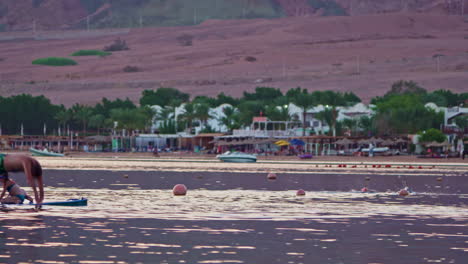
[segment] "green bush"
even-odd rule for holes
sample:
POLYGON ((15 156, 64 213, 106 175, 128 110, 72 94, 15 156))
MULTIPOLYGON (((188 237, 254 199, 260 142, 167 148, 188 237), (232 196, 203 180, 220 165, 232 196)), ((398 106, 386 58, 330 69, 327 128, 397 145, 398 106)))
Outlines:
POLYGON ((72 53, 71 56, 107 56, 112 54, 112 53, 99 50, 79 50, 79 51, 72 53))
POLYGON ((58 57, 49 57, 47 58, 40 58, 33 61, 32 60, 32 64, 38 65, 57 66, 62 66, 77 65, 77 64, 74 60, 66 58, 58 57))

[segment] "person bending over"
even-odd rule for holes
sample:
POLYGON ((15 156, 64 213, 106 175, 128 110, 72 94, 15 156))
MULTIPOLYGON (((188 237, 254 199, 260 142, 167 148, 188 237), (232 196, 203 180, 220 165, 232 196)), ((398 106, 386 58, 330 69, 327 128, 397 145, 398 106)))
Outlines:
POLYGON ((28 195, 24 189, 23 189, 16 183, 8 177, 7 173, 0 175, 0 181, 3 185, 3 190, 1 195, 0 196, 0 203, 5 204, 23 204, 24 200, 26 199, 30 201, 31 203, 33 202, 33 198, 28 195), (7 191, 9 195, 5 198, 3 198, 7 191))
MULTIPOLYGON (((0 154, 0 176, 6 176, 8 179, 8 172, 24 172, 28 183, 32 187, 34 194, 34 199, 37 204, 42 204, 44 197, 44 193, 42 173, 42 168, 38 161, 30 156, 19 154, 0 154)), ((5 194, 6 190, 4 184, 4 189, 0 198, 1 200, 5 194)))

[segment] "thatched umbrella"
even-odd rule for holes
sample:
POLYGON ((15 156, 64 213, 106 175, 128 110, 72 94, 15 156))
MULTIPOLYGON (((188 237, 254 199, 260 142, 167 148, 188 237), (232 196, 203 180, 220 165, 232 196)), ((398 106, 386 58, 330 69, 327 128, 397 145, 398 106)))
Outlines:
POLYGON ((391 140, 392 139, 387 139, 380 143, 382 146, 390 146, 395 145, 395 141, 391 140))
POLYGON ((355 143, 347 138, 342 138, 344 139, 341 139, 335 142, 335 144, 340 145, 347 145, 355 143))
POLYGON ((356 143, 363 144, 369 144, 370 142, 370 141, 366 139, 362 139, 360 140, 356 143))
POLYGON ((440 143, 440 142, 433 141, 429 143, 424 144, 428 147, 444 147, 452 145, 448 142, 447 141, 443 142, 440 143))
POLYGON ((406 143, 409 141, 401 138, 398 139, 394 142, 398 144, 399 143, 406 143))
POLYGON ((377 138, 373 137, 368 140, 372 143, 376 143, 376 144, 380 143, 384 141, 383 139, 379 138, 377 138))

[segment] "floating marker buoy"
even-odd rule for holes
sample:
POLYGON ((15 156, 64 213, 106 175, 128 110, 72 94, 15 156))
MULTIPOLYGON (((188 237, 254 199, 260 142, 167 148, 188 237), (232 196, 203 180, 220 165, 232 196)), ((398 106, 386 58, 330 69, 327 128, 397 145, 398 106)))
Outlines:
POLYGON ((187 187, 183 184, 178 184, 174 186, 173 190, 173 194, 179 196, 186 195, 187 191, 187 187))
POLYGON ((270 180, 276 180, 277 179, 277 175, 274 173, 270 173, 267 175, 267 179, 270 180))
POLYGON ((406 189, 402 189, 399 191, 399 195, 401 196, 405 196, 409 195, 409 193, 406 189))
POLYGON ((368 192, 368 188, 367 187, 363 187, 361 190, 361 192, 368 192))
POLYGON ((306 194, 304 190, 303 189, 299 189, 296 193, 297 196, 304 196, 306 194))

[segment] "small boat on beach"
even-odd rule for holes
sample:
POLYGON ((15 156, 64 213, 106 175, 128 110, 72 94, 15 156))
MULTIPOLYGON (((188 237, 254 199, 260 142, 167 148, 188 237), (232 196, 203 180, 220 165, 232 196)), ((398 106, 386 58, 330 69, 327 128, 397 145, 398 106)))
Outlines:
POLYGON ((308 153, 304 153, 306 154, 299 155, 297 156, 301 159, 312 159, 313 155, 312 157, 312 154, 308 153))
POLYGON ((34 156, 46 156, 61 157, 65 156, 64 154, 60 153, 53 152, 51 151, 46 150, 48 149, 43 150, 39 150, 34 148, 30 148, 29 150, 32 154, 34 156))
POLYGON ((226 162, 245 163, 252 163, 257 161, 257 157, 254 155, 249 154, 241 152, 231 152, 229 151, 222 154, 215 156, 220 160, 226 162))

